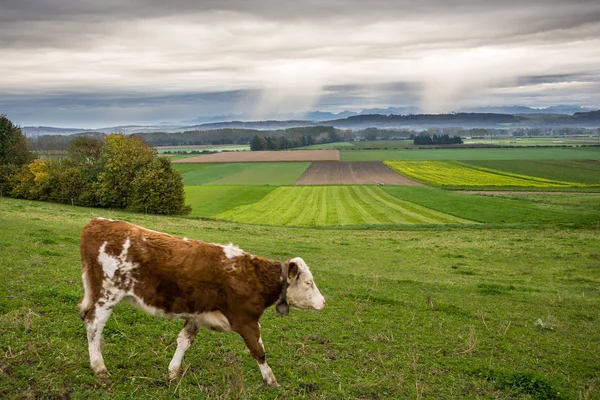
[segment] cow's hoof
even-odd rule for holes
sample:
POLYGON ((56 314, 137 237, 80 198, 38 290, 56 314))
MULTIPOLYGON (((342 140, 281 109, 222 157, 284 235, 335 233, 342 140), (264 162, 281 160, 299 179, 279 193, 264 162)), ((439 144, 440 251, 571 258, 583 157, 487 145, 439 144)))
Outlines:
POLYGON ((280 387, 281 385, 276 381, 278 380, 274 379, 272 380, 266 380, 265 382, 268 386, 275 387, 280 387))
POLYGON ((105 380, 109 378, 110 376, 110 374, 106 367, 102 367, 104 368, 99 368, 95 370, 94 371, 94 372, 96 376, 99 380, 105 380))
POLYGON ((174 371, 170 371, 169 374, 169 378, 168 376, 169 381, 174 381, 178 379, 179 371, 180 370, 176 370, 174 371))

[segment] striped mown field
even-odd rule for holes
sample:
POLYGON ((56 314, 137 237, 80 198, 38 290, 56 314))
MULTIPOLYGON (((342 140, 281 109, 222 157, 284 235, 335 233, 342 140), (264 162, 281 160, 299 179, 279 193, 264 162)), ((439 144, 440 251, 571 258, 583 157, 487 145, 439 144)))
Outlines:
POLYGON ((239 206, 215 216, 216 218, 247 223, 258 224, 303 226, 369 225, 392 224, 467 224, 475 222, 459 218, 399 199, 374 186, 345 186, 307 187, 279 187, 254 204, 239 206))
POLYGON ((587 187, 586 184, 554 180, 486 168, 455 161, 385 161, 386 165, 403 175, 421 182, 435 186, 450 187, 520 187, 553 188, 587 187))

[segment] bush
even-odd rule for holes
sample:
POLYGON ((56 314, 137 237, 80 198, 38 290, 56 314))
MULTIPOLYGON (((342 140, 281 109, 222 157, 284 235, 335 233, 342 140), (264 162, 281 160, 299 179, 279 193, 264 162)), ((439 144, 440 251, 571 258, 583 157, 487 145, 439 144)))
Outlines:
POLYGON ((170 160, 165 157, 160 157, 154 159, 149 163, 138 171, 132 182, 131 189, 131 198, 129 204, 129 208, 136 211, 158 214, 188 214, 192 207, 185 205, 185 197, 182 180, 179 172, 172 169, 170 160))

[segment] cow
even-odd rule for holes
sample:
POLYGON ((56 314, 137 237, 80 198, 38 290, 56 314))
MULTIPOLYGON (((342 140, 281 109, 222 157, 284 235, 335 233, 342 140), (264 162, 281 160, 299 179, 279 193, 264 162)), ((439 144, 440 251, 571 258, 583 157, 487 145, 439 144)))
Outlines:
POLYGON ((103 328, 115 306, 123 299, 127 299, 149 314, 184 320, 184 326, 177 338, 177 348, 168 368, 170 380, 177 379, 183 356, 192 343, 198 330, 202 327, 221 332, 237 332, 243 339, 251 354, 257 362, 263 379, 267 385, 280 386, 267 362, 260 332, 259 320, 266 308, 277 302, 276 310, 279 315, 287 315, 289 307, 322 310, 326 302, 315 283, 309 267, 301 257, 293 258, 284 263, 259 257, 246 252, 233 244, 223 245, 188 239, 154 231, 122 221, 94 218, 83 228, 80 245, 84 294, 78 307, 86 328, 91 369, 99 376, 108 375, 100 347, 103 328))

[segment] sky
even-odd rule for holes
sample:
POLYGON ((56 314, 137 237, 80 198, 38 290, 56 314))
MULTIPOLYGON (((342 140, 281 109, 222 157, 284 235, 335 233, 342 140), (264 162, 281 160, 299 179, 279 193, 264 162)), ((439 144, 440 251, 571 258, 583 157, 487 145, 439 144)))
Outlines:
POLYGON ((426 113, 448 112, 471 106, 517 105, 539 107, 570 103, 600 109, 600 1, 558 0, 343 0, 213 0, 0 0, 0 112, 21 126, 34 125, 86 128, 190 120, 200 116, 227 114, 253 120, 298 115, 311 110, 338 112, 345 110, 358 111, 366 108, 415 107, 426 113))

